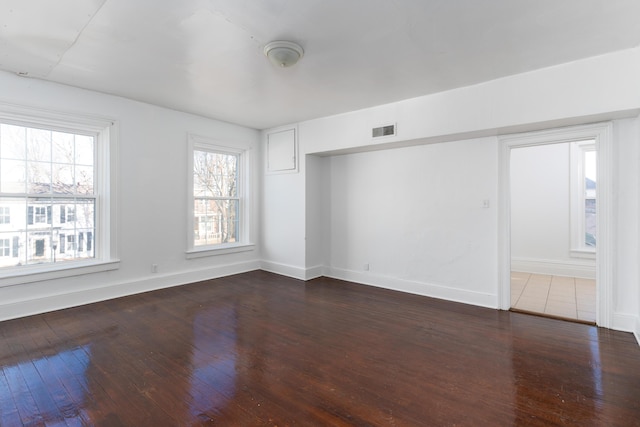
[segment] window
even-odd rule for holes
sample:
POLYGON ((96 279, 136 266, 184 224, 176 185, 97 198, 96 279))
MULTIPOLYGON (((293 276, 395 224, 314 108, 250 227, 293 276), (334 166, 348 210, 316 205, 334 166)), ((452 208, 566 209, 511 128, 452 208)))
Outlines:
POLYGON ((72 222, 76 221, 76 215, 75 206, 67 206, 64 205, 60 206, 60 223, 72 222))
POLYGON ((190 135, 189 140, 190 154, 189 152, 190 185, 191 203, 190 201, 189 248, 190 253, 233 248, 241 248, 250 249, 246 217, 248 209, 246 181, 246 174, 248 170, 248 151, 217 145, 212 141, 205 138, 190 135))
POLYGON ((571 247, 573 256, 590 256, 595 254, 597 237, 596 228, 596 210, 597 160, 595 140, 576 141, 571 143, 571 224, 572 232, 571 247))
POLYGON ((6 238, 7 239, 0 239, 0 257, 9 257, 10 255, 10 239, 6 238))
POLYGON ((8 207, 0 207, 0 224, 10 224, 10 208, 8 207))
POLYGON ((67 243, 66 250, 70 252, 75 252, 76 248, 76 244, 75 237, 74 235, 67 235, 67 243))
POLYGON ((0 104, 0 203, 4 205, 0 209, 0 241, 13 241, 12 257, 0 261, 0 276, 10 284, 21 283, 117 268, 115 257, 116 190, 114 173, 116 142, 113 122, 99 118, 79 117, 0 104), (88 249, 82 252, 76 251, 77 237, 81 234, 95 236, 94 245, 82 242, 88 249))

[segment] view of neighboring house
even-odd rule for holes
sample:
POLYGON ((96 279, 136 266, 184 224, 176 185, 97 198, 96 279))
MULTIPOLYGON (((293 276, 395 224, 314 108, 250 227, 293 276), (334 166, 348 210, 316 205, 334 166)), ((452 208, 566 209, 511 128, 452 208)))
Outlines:
POLYGON ((96 196, 94 190, 94 136, 44 130, 29 126, 2 124, 0 128, 0 154, 2 181, 0 208, 0 267, 59 262, 94 257, 96 231, 95 233, 96 196))
POLYGON ((76 201, 72 200, 62 201, 41 200, 35 199, 26 203, 22 200, 10 202, 4 202, 0 209, 0 267, 5 267, 30 264, 67 261, 94 257, 94 210, 93 201, 76 201))

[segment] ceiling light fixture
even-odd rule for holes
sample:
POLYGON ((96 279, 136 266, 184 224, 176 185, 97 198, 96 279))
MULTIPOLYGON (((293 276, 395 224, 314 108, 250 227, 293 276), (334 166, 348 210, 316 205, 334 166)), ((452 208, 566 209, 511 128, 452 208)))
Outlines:
POLYGON ((304 53, 302 47, 295 43, 287 41, 274 41, 265 45, 264 50, 265 56, 276 66, 284 68, 293 66, 303 57, 304 53))

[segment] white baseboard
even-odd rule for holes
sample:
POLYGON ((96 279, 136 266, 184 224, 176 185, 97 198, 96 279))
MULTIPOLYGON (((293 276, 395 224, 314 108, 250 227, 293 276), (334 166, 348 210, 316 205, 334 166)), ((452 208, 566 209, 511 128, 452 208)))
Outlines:
POLYGON ((635 325, 634 332, 633 332, 637 342, 640 346, 640 316, 637 316, 635 320, 635 325))
POLYGON ((325 275, 325 270, 324 266, 319 265, 321 266, 316 266, 308 268, 305 271, 305 279, 303 280, 309 280, 321 277, 321 276, 325 275))
POLYGON ((328 267, 325 272, 325 276, 338 279, 394 290, 430 297, 451 301, 491 308, 498 309, 498 296, 495 294, 476 292, 463 289, 455 288, 445 285, 421 282, 399 279, 387 276, 374 275, 369 272, 362 272, 343 269, 332 268, 328 267))
POLYGON ((613 313, 612 318, 611 329, 626 332, 631 332, 635 333, 638 320, 637 317, 630 314, 622 313, 613 313))
POLYGON ((182 272, 165 274, 155 274, 141 279, 78 291, 49 295, 42 297, 28 298, 0 305, 0 321, 33 315, 97 302, 150 291, 202 281, 260 269, 260 261, 251 261, 182 272))
POLYGON ((269 261, 262 260, 260 264, 262 270, 301 280, 306 280, 307 274, 307 269, 301 267, 269 261))
POLYGON ((596 268, 594 260, 586 260, 564 261, 540 259, 524 258, 513 257, 511 260, 511 271, 552 275, 574 277, 592 279, 596 279, 596 268))

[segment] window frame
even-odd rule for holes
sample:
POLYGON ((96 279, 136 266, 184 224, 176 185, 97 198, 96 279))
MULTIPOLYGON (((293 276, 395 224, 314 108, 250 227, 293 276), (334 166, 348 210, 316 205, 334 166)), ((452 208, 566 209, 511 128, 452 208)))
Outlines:
MULTIPOLYGON (((105 117, 84 115, 79 113, 63 112, 9 104, 0 103, 0 123, 65 132, 95 135, 94 145, 95 232, 99 239, 99 244, 95 246, 94 258, 57 263, 48 263, 0 268, 1 287, 47 280, 51 280, 111 270, 119 268, 118 249, 118 202, 117 162, 118 156, 118 124, 115 120, 105 117)), ((5 198, 10 195, 1 193, 5 198)))
MULTIPOLYGON (((589 139, 574 141, 570 142, 570 226, 571 230, 570 245, 571 256, 577 258, 583 258, 594 259, 596 255, 596 247, 587 246, 585 241, 586 231, 586 210, 585 203, 586 199, 585 190, 585 180, 586 176, 585 159, 585 154, 592 151, 596 152, 596 162, 597 160, 597 154, 596 139, 589 139)), ((596 194, 594 198, 597 205, 598 189, 596 180, 596 194)))
POLYGON ((187 171, 188 175, 187 208, 187 243, 186 258, 189 259, 255 250, 255 245, 252 241, 250 225, 251 206, 250 199, 250 191, 251 151, 249 147, 244 145, 236 146, 211 138, 189 133, 187 137, 188 143, 188 164, 187 171), (237 242, 211 245, 195 246, 195 238, 194 233, 195 219, 194 204, 195 206, 194 185, 194 151, 205 151, 215 153, 234 155, 238 156, 238 174, 237 193, 239 215, 238 224, 238 230, 239 238, 237 242))

